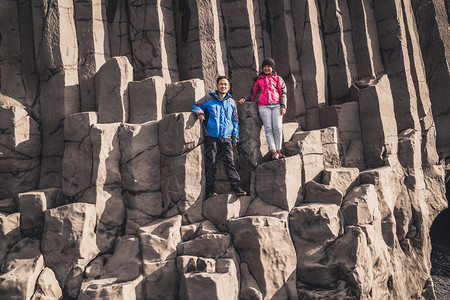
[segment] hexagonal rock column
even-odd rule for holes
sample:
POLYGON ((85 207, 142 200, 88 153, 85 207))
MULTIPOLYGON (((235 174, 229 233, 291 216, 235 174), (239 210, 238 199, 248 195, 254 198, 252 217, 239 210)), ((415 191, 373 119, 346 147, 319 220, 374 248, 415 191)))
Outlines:
POLYGON ((368 77, 376 77, 385 70, 380 52, 379 37, 377 30, 377 26, 373 10, 374 2, 373 0, 364 0, 362 1, 354 1, 348 3, 352 28, 352 39, 355 57, 358 78, 360 79, 368 77))
POLYGON ((450 154, 450 133, 448 129, 450 126, 450 120, 448 112, 450 109, 450 103, 444 99, 450 99, 450 89, 447 88, 450 84, 450 51, 450 37, 448 34, 448 7, 444 1, 440 0, 428 1, 421 0, 419 1, 412 1, 422 53, 423 53, 424 64, 430 95, 437 134, 437 145, 438 151, 441 157, 448 157, 450 154))
POLYGON ((330 89, 328 97, 333 105, 340 104, 349 100, 349 90, 353 79, 358 77, 356 68, 355 55, 353 51, 352 32, 352 27, 348 5, 346 1, 332 0, 326 1, 317 1, 320 6, 321 20, 323 25, 324 43, 327 59, 326 58, 329 84, 330 89))
POLYGON ((166 95, 164 112, 167 114, 182 112, 190 112, 192 106, 196 101, 204 96, 205 92, 204 81, 200 79, 192 79, 183 81, 171 83, 166 86, 166 95))
POLYGON ((62 189, 63 195, 76 201, 82 198, 86 190, 89 189, 92 183, 93 158, 93 154, 92 144, 90 138, 90 134, 91 126, 97 123, 97 114, 94 112, 81 113, 73 114, 66 117, 64 127, 65 149, 63 159, 63 176, 62 189))
POLYGON ((19 213, 20 211, 20 225, 23 238, 24 237, 29 237, 34 236, 40 239, 44 225, 44 213, 47 209, 51 209, 57 205, 57 200, 59 189, 57 188, 50 188, 48 189, 40 190, 24 193, 17 194, 19 213))
POLYGON ((119 137, 121 156, 121 166, 122 188, 124 192, 123 197, 126 209, 126 232, 133 235, 139 227, 153 221, 161 215, 163 211, 163 203, 161 190, 160 173, 160 153, 158 145, 158 122, 154 121, 138 124, 124 124, 119 127, 119 137))
POLYGON ((11 197, 16 195, 16 193, 24 192, 38 188, 39 162, 39 158, 41 147, 41 138, 38 123, 32 118, 28 114, 24 107, 14 99, 0 94, 0 168, 2 171, 0 175, 0 199, 11 197))
MULTIPOLYGON (((287 34, 292 34, 296 33, 296 40, 297 52, 290 62, 291 64, 299 59, 300 63, 301 79, 303 90, 304 100, 306 107, 306 124, 300 123, 304 129, 312 130, 320 128, 319 117, 319 106, 326 104, 327 94, 327 75, 323 45, 322 34, 320 31, 320 19, 318 1, 297 1, 292 4, 293 15, 297 18, 294 18, 295 31, 287 34)), ((287 20, 288 13, 284 12, 287 20)), ((274 52, 277 47, 274 44, 274 52)), ((290 46, 281 46, 285 48, 290 46)), ((286 3, 290 1, 282 1, 286 3)))
POLYGON ((185 1, 175 1, 174 3, 176 34, 177 39, 176 43, 177 49, 180 80, 185 80, 193 78, 199 78, 204 80, 206 90, 215 90, 217 74, 221 74, 225 75, 225 67, 227 63, 226 51, 222 48, 223 32, 220 26, 219 12, 216 1, 208 0, 187 0, 185 1))
POLYGON ((33 27, 31 15, 31 2, 25 2, 19 3, 13 0, 4 0, 0 6, 0 34, 2 37, 2 42, 0 46, 0 55, 2 58, 0 64, 0 84, 2 94, 15 98, 21 103, 38 113, 40 107, 36 106, 35 100, 38 84, 38 80, 35 69, 33 47, 33 27))
POLYGON ((5 299, 31 299, 35 289, 36 280, 38 279, 39 275, 44 268, 44 258, 40 250, 40 240, 36 239, 25 238, 15 245, 11 250, 10 254, 7 255, 3 264, 2 271, 3 272, 0 278, 0 294, 5 299))
POLYGON ((119 123, 112 123, 110 124, 96 124, 92 126, 90 134, 90 140, 92 144, 93 155, 92 178, 92 185, 90 189, 83 194, 82 201, 95 204, 97 213, 97 226, 96 230, 97 236, 97 245, 101 251, 107 251, 113 247, 116 238, 120 233, 125 223, 125 207, 122 196, 122 191, 120 167, 120 149, 118 133, 119 123))
POLYGON ((129 104, 129 123, 137 124, 155 120, 161 120, 165 113, 165 108, 164 104, 165 100, 166 86, 163 78, 158 76, 154 76, 138 81, 131 81, 128 86, 129 104))
POLYGON ((220 194, 215 197, 209 198, 203 201, 203 207, 202 211, 205 218, 209 220, 216 225, 218 229, 222 231, 226 231, 227 227, 227 221, 232 218, 236 218, 244 216, 253 198, 249 196, 240 197, 230 194, 220 194))
MULTIPOLYGON (((279 218, 258 216, 252 216, 228 220, 228 227, 232 236, 234 244, 241 258, 241 262, 245 262, 248 265, 249 273, 253 275, 263 299, 297 299, 296 276, 296 256, 295 249, 290 236, 287 221, 279 218)), ((241 290, 245 290, 246 286, 241 286, 241 290)))
POLYGON ((182 217, 179 215, 171 218, 159 220, 145 226, 139 228, 139 235, 141 243, 143 265, 144 273, 145 287, 147 299, 175 299, 178 292, 178 274, 176 270, 175 261, 177 254, 177 247, 181 240, 181 227, 182 217))
POLYGON ((347 167, 356 167, 360 169, 364 169, 363 143, 362 144, 361 126, 359 116, 359 106, 358 102, 350 102, 339 105, 325 106, 320 108, 320 123, 322 128, 334 126, 338 127, 338 145, 340 152, 340 157, 342 161, 342 166, 347 167))
POLYGON ((380 213, 378 209, 378 200, 376 191, 374 185, 368 184, 364 184, 354 187, 345 197, 342 207, 342 211, 345 221, 346 225, 359 225, 370 224, 376 219, 380 219, 380 213))
POLYGON ((387 75, 383 75, 381 78, 373 80, 365 80, 353 84, 351 92, 353 99, 359 101, 359 111, 361 123, 362 138, 364 149, 364 157, 366 168, 374 168, 389 165, 393 166, 398 162, 397 157, 398 142, 396 116, 394 113, 394 103, 391 92, 391 87, 387 75))
POLYGON ((300 155, 296 155, 284 159, 265 163, 258 166, 255 171, 255 184, 257 195, 263 200, 268 203, 279 207, 289 211, 294 207, 296 201, 297 201, 302 184, 302 165, 300 155))
POLYGON ((132 50, 132 62, 136 80, 140 80, 152 76, 159 76, 163 77, 166 84, 178 80, 178 70, 175 34, 173 3, 171 0, 152 0, 148 1, 132 0, 128 0, 129 30, 129 34, 132 50))
POLYGON ((322 144, 322 135, 320 130, 314 130, 305 132, 299 131, 294 134, 290 141, 284 144, 285 151, 287 155, 295 155, 299 154, 301 159, 302 183, 305 183, 317 177, 324 168, 324 162, 322 144))
POLYGON ((325 168, 337 168, 341 166, 341 162, 339 146, 338 128, 334 126, 326 128, 320 130, 321 132, 322 147, 323 155, 323 162, 325 168))
POLYGON ((106 13, 107 9, 105 0, 94 0, 92 1, 74 0, 75 22, 79 48, 79 53, 80 61, 78 73, 80 88, 81 111, 96 111, 96 106, 95 82, 94 75, 110 56, 110 47, 106 13))
POLYGON ((98 119, 99 123, 127 122, 129 117, 129 103, 128 86, 129 82, 133 80, 133 69, 127 58, 124 55, 112 58, 105 63, 95 75, 96 97, 96 104, 98 112, 98 119))
POLYGON ((297 277, 299 281, 323 287, 333 287, 339 277, 338 271, 336 266, 328 265, 326 261, 327 257, 325 251, 328 245, 335 240, 342 234, 344 222, 342 214, 340 212, 340 207, 334 204, 328 204, 312 203, 293 208, 289 215, 290 230, 295 247, 297 258, 297 277))
POLYGON ((41 248, 45 259, 46 265, 53 270, 60 285, 64 286, 69 272, 77 265, 85 266, 96 256, 99 251, 97 247, 96 235, 94 231, 96 224, 96 213, 94 205, 85 203, 74 203, 47 210, 45 213, 45 224, 42 239, 41 248))
POLYGON ((229 53, 229 66, 233 75, 233 94, 237 99, 248 93, 249 89, 251 88, 252 80, 258 72, 263 59, 262 46, 262 35, 258 9, 258 4, 251 0, 244 1, 221 1, 221 9, 223 14, 224 24, 227 29, 225 33, 227 44, 227 49, 229 53))
POLYGON ((111 52, 111 57, 118 56, 126 56, 130 62, 132 61, 131 46, 128 29, 129 20, 127 11, 128 7, 127 0, 118 0, 115 7, 111 6, 115 8, 114 15, 108 15, 108 27, 109 37, 111 52))
MULTIPOLYGON (((164 210, 171 209, 167 216, 172 216, 179 213, 188 214, 192 211, 191 207, 195 204, 201 209, 201 201, 204 196, 204 187, 205 185, 203 165, 203 145, 198 146, 203 140, 202 126, 192 113, 185 112, 173 114, 167 116, 159 122, 159 145, 161 153, 161 187, 164 199, 164 210)), ((196 217, 191 216, 191 222, 201 221, 201 210, 196 217)))
POLYGON ((40 116, 42 124, 42 131, 43 143, 41 165, 41 175, 39 188, 57 187, 61 186, 62 161, 64 152, 63 121, 66 116, 80 111, 78 72, 78 47, 74 17, 74 2, 70 0, 59 0, 55 1, 41 0, 36 2, 42 5, 39 11, 32 12, 40 15, 33 15, 34 23, 39 30, 34 31, 36 40, 40 44, 36 45, 38 51, 36 56, 37 62, 37 72, 40 79, 40 116))

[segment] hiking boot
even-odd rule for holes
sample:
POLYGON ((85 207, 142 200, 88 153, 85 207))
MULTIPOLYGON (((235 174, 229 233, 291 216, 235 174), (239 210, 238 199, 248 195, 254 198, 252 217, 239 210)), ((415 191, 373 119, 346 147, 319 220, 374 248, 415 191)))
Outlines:
POLYGON ((219 195, 215 192, 215 191, 211 191, 206 193, 206 198, 209 198, 214 197, 219 195))
POLYGON ((240 196, 245 196, 248 194, 240 187, 235 187, 237 188, 233 188, 232 191, 233 191, 235 195, 240 196))

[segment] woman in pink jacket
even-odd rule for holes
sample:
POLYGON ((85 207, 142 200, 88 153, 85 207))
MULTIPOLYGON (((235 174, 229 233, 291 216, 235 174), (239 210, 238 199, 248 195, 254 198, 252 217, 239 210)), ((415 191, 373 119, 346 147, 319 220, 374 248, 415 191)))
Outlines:
POLYGON ((272 159, 284 158, 284 156, 281 152, 282 142, 282 117, 286 112, 286 105, 287 99, 286 86, 284 80, 274 71, 275 67, 275 61, 271 58, 265 58, 262 64, 262 72, 256 77, 251 90, 250 93, 240 99, 238 103, 242 104, 246 101, 252 101, 259 93, 258 104, 258 110, 264 126, 269 149, 272 153, 272 159))

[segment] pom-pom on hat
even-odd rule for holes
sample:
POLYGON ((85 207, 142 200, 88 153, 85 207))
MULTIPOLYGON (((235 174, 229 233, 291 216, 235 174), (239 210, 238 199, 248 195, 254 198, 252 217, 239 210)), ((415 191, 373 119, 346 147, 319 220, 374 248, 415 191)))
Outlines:
POLYGON ((263 67, 267 65, 268 66, 272 67, 272 69, 275 69, 275 61, 271 58, 266 58, 263 60, 262 67, 263 67))

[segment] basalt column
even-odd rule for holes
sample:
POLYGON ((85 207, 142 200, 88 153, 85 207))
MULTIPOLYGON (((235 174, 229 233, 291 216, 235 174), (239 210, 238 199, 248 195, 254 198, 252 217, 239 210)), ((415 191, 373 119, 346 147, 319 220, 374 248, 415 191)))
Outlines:
POLYGON ((40 96, 43 145, 42 152, 40 188, 61 186, 61 166, 64 147, 63 130, 63 123, 65 116, 80 111, 78 76, 78 44, 75 30, 73 1, 65 0, 41 0, 41 10, 33 9, 33 14, 38 13, 41 15, 33 15, 34 22, 34 37, 38 42, 37 68, 40 81, 40 96), (42 23, 42 31, 39 30, 42 23))

